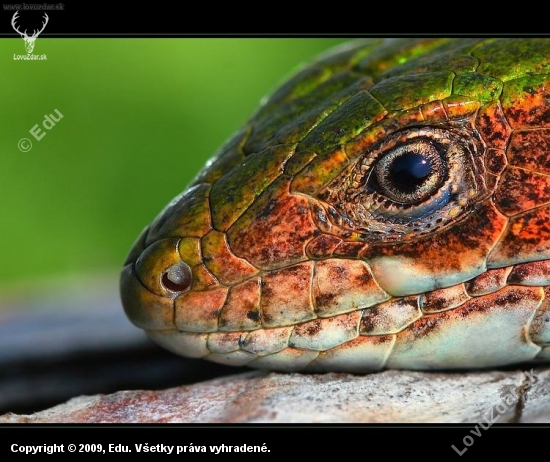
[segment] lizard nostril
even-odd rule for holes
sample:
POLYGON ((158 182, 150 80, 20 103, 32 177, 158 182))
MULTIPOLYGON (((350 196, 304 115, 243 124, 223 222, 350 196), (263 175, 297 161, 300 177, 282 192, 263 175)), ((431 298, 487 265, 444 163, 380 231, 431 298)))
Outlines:
POLYGON ((191 269, 185 262, 178 262, 167 269, 163 274, 161 280, 163 286, 168 290, 175 292, 181 292, 187 290, 191 286, 192 280, 192 274, 191 269))

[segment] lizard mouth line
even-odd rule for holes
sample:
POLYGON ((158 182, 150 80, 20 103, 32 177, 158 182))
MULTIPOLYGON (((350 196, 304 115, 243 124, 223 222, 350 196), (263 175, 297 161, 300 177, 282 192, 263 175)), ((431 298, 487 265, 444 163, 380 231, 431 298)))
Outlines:
MULTIPOLYGON (((169 309, 174 311, 171 325, 157 326, 143 326, 151 338, 173 352, 180 353, 183 344, 186 348, 186 356, 208 359, 223 364, 236 364, 268 369, 324 371, 323 364, 332 369, 334 358, 343 355, 364 355, 367 348, 378 353, 360 367, 342 367, 342 372, 368 372, 389 367, 407 352, 410 356, 414 350, 414 342, 432 343, 432 361, 427 354, 423 360, 428 364, 438 363, 437 354, 449 329, 475 330, 477 318, 491 313, 524 318, 524 330, 516 332, 517 342, 532 355, 528 360, 535 360, 539 354, 546 354, 550 341, 550 313, 549 307, 550 283, 550 259, 489 270, 466 282, 420 294, 398 297, 367 307, 349 307, 340 314, 315 318, 301 322, 278 326, 262 327, 262 313, 257 314, 259 323, 254 329, 241 330, 223 326, 223 308, 217 312, 217 324, 207 331, 187 326, 178 321, 178 310, 186 310, 185 306, 178 307, 171 299, 169 309), (300 360, 287 364, 285 359, 290 355, 300 360), (391 357, 397 351, 396 360, 391 357)), ((458 359, 453 366, 457 368, 471 368, 470 364, 462 363, 458 359)), ((450 367, 447 361, 438 368, 445 369, 450 367)), ((478 367, 491 367, 490 363, 481 363, 478 367)))

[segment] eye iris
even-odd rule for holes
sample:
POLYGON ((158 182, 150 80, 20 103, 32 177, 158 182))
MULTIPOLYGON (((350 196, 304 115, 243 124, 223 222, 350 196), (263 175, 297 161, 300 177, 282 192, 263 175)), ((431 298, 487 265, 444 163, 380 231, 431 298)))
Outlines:
POLYGON ((446 163, 443 156, 445 151, 443 147, 429 141, 422 139, 403 144, 387 151, 378 161, 373 168, 374 175, 371 176, 370 187, 386 198, 400 204, 408 204, 417 203, 427 199, 439 188, 446 175, 446 163))
POLYGON ((412 192, 422 185, 427 178, 432 174, 433 168, 429 159, 420 154, 414 153, 407 153, 396 158, 392 163, 389 169, 389 179, 395 187, 405 192, 412 192))

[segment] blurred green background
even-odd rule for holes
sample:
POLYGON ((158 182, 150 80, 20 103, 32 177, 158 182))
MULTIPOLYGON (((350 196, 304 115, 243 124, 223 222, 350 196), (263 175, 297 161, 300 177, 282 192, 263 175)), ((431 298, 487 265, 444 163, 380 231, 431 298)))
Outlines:
POLYGON ((247 120, 257 107, 261 98, 272 91, 289 75, 320 52, 344 41, 337 39, 215 39, 37 39, 33 54, 47 54, 46 61, 14 60, 13 55, 26 54, 22 38, 0 40, 0 101, 1 158, 0 177, 0 289, 74 275, 114 273, 118 271, 134 239, 172 197, 181 192, 222 143, 247 120), (55 114, 56 108, 64 117, 49 131, 41 127, 45 115, 55 114), (33 144, 30 152, 21 152, 17 145, 21 138, 29 138, 33 144), (46 135, 38 142, 29 132, 37 123, 46 135))

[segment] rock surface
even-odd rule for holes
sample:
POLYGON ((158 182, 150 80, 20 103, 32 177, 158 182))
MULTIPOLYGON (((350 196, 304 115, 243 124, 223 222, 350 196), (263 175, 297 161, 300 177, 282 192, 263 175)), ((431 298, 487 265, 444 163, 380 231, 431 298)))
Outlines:
POLYGON ((47 410, 31 415, 6 414, 0 417, 0 423, 476 423, 492 417, 499 423, 535 423, 550 422, 550 369, 530 366, 521 369, 462 373, 431 373, 391 370, 364 376, 334 373, 321 375, 283 374, 254 371, 160 391, 122 391, 107 395, 81 396, 47 410))

